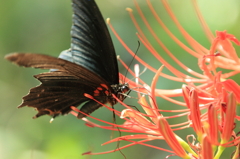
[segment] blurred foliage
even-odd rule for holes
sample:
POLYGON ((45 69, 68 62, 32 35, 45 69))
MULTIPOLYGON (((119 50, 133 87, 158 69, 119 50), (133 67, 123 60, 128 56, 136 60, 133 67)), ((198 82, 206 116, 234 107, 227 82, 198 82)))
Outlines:
MULTIPOLYGON (((89 151, 100 152, 110 150, 117 148, 117 143, 105 146, 100 145, 109 140, 113 132, 96 128, 89 128, 80 120, 71 115, 56 118, 53 123, 49 123, 50 118, 47 116, 34 120, 30 119, 36 112, 29 108, 16 109, 16 106, 20 104, 22 96, 26 95, 30 88, 40 83, 31 76, 42 72, 42 70, 19 68, 5 60, 4 57, 7 53, 14 52, 31 52, 48 54, 56 57, 63 50, 68 49, 70 45, 71 9, 71 0, 12 0, 5 1, 1 0, 0 4, 0 43, 1 65, 0 88, 1 92, 0 101, 0 159, 77 159, 124 158, 121 153, 117 152, 109 154, 97 156, 81 156, 82 153, 89 151)), ((214 0, 210 1, 202 0, 198 4, 205 19, 213 32, 216 30, 226 30, 240 39, 239 25, 240 21, 239 10, 240 12, 240 0, 214 0)), ((96 0, 102 13, 105 18, 111 17, 111 22, 119 34, 130 48, 135 52, 138 47, 138 40, 135 34, 136 30, 133 25, 125 9, 127 6, 133 8, 138 21, 143 25, 134 7, 133 1, 129 0, 96 0)), ((190 0, 181 1, 177 0, 168 0, 172 7, 183 27, 200 43, 209 49, 210 44, 203 32, 196 16, 190 0)), ((145 0, 138 0, 141 7, 155 31, 169 49, 184 63, 191 68, 200 71, 196 65, 196 59, 186 55, 185 52, 170 39, 157 24, 150 13, 145 0)), ((125 155, 128 159, 136 158, 145 159, 165 158, 167 153, 139 145, 122 150, 125 155)), ((152 1, 160 16, 173 33, 186 43, 167 14, 160 1, 152 0, 152 1)), ((136 53, 154 67, 159 68, 161 64, 154 59, 143 46, 143 44, 140 44, 140 50, 136 53)), ((128 65, 133 58, 127 52, 119 43, 114 36, 112 36, 117 53, 128 65)), ((170 89, 180 87, 180 83, 173 83, 166 79, 160 78, 158 88, 170 89)), ((112 122, 112 113, 103 109, 94 112, 93 116, 112 122)), ((163 57, 170 61, 173 66, 175 65, 164 53, 154 41, 144 26, 143 29, 151 40, 153 45, 163 57)), ((149 70, 140 77, 150 83, 153 75, 149 70)), ((168 103, 159 99, 159 106, 169 109, 175 108, 168 103)), ((153 141, 152 144, 166 148, 164 141, 153 141)), ((130 105, 137 105, 136 100, 127 98, 126 103, 130 105)), ((192 130, 179 131, 183 137, 192 130)), ((125 70, 120 66, 121 72, 125 74, 125 70)), ((134 61, 131 65, 131 67, 138 62, 134 61)), ((118 131, 113 134, 118 137, 118 131)), ((123 108, 118 104, 117 109, 123 108)), ((133 92, 130 96, 136 96, 133 92)))

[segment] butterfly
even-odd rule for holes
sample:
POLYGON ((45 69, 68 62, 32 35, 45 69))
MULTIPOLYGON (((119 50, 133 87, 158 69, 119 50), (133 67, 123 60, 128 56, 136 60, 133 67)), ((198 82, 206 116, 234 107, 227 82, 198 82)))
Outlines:
POLYGON ((24 53, 13 53, 5 56, 6 59, 20 66, 44 69, 50 69, 50 72, 46 72, 33 76, 41 82, 39 86, 31 88, 29 94, 23 97, 23 103, 17 107, 20 108, 26 106, 35 108, 38 112, 33 118, 37 118, 43 115, 49 115, 54 118, 59 115, 63 115, 69 113, 71 110, 71 106, 81 106, 80 111, 84 113, 78 113, 78 118, 83 118, 102 106, 101 102, 104 104, 108 103, 112 106, 117 103, 116 99, 112 97, 112 93, 122 101, 125 99, 124 93, 128 92, 129 88, 127 84, 119 84, 119 72, 117 62, 116 55, 112 41, 106 25, 99 9, 94 0, 72 0, 73 16, 73 23, 71 29, 71 45, 70 49, 63 51, 58 58, 42 54, 24 53), (86 97, 86 93, 92 96, 100 103, 86 97))

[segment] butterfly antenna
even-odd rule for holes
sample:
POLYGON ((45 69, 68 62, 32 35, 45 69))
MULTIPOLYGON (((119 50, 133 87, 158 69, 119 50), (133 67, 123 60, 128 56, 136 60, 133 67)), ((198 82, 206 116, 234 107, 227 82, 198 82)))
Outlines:
POLYGON ((125 83, 125 81, 127 75, 129 71, 131 64, 132 66, 133 60, 134 60, 137 53, 140 47, 140 42, 138 40, 138 45, 137 50, 136 50, 134 55, 127 69, 124 77, 125 77, 124 81, 123 79, 124 82, 122 83, 125 83))

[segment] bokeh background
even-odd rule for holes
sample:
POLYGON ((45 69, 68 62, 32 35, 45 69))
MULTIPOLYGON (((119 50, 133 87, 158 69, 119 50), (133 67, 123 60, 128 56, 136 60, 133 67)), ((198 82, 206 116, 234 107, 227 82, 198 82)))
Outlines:
MULTIPOLYGON (((12 52, 25 52, 42 53, 57 56, 61 51, 69 48, 70 44, 70 35, 71 19, 72 13, 70 0, 0 0, 0 65, 1 69, 0 74, 0 159, 81 159, 124 158, 122 154, 118 152, 104 155, 94 156, 81 156, 81 154, 88 151, 99 152, 115 149, 118 143, 104 146, 100 145, 109 140, 114 132, 96 128, 90 128, 84 125, 83 121, 77 120, 74 116, 70 115, 58 117, 53 123, 49 123, 50 117, 46 116, 34 120, 31 118, 36 112, 31 108, 16 108, 21 102, 22 96, 26 95, 29 89, 40 83, 31 76, 44 71, 28 68, 20 68, 3 59, 5 55, 12 52)), ((240 0, 199 0, 199 6, 203 16, 213 32, 216 30, 226 30, 240 39, 240 0)), ((144 25, 137 14, 132 0, 96 0, 102 13, 105 18, 111 17, 111 22, 119 34, 130 48, 136 53, 138 46, 138 40, 135 34, 136 30, 133 25, 125 8, 132 7, 140 25, 144 25)), ((196 16, 190 0, 181 1, 177 0, 169 0, 173 10, 176 14, 183 27, 200 43, 208 49, 210 44, 203 32, 196 16)), ((195 70, 200 71, 197 65, 197 60, 188 55, 167 36, 157 24, 148 9, 145 0, 137 0, 152 26, 168 48, 184 63, 191 68, 195 70)), ((151 159, 163 158, 170 154, 140 145, 121 150, 128 159, 140 158, 141 159, 151 159)), ((185 44, 186 42, 170 19, 159 0, 152 0, 152 2, 169 29, 182 40, 185 44)), ((137 54, 157 69, 161 64, 152 57, 141 43, 137 54)), ((129 66, 132 58, 116 39, 112 34, 112 36, 117 53, 129 66)), ((168 89, 172 89, 181 87, 182 83, 174 83, 164 78, 160 78, 157 88, 168 89)), ((112 113, 103 108, 93 113, 93 116, 112 122, 112 113)), ((175 106, 161 99, 157 99, 160 109, 176 109, 175 106)), ((154 74, 149 71, 147 71, 141 76, 149 85, 154 74)), ((163 57, 167 59, 174 66, 175 64, 165 54, 157 44, 152 40, 153 45, 163 57)), ((191 128, 176 132, 185 139, 186 134, 192 133, 191 128)), ((151 144, 163 147, 168 148, 164 141, 152 141, 151 144)), ((124 101, 129 105, 138 106, 135 99, 131 98, 124 101)), ((223 158, 229 158, 230 151, 224 153, 223 158)), ((121 73, 126 73, 126 70, 119 65, 121 73)), ((150 40, 153 39, 148 31, 145 31, 150 40)), ((122 106, 117 104, 116 109, 122 109, 122 106)), ((138 62, 133 60, 131 67, 138 62)), ((186 120, 185 118, 177 120, 177 122, 186 120)), ((119 132, 115 132, 113 136, 118 136, 119 132)), ((131 96, 136 97, 136 94, 131 93, 131 96)), ((239 47, 236 47, 237 51, 240 51, 239 47)), ((169 72, 166 68, 163 72, 169 72)), ((120 142, 122 146, 126 142, 120 142)), ((238 81, 237 76, 233 78, 238 81)), ((117 123, 122 123, 118 119, 117 123)), ((143 30, 147 30, 144 26, 143 30)), ((141 69, 145 68, 141 65, 141 69)), ((178 157, 170 157, 174 159, 178 157)))

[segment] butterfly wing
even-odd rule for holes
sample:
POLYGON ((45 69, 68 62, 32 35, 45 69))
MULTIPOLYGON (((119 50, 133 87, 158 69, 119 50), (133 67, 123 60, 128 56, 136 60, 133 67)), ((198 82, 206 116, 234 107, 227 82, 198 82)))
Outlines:
MULTIPOLYGON (((14 53, 6 56, 5 58, 14 63, 21 66, 27 67, 31 67, 45 69, 55 69, 58 71, 47 72, 33 76, 38 79, 42 84, 30 90, 29 94, 23 97, 23 103, 19 107, 27 106, 36 108, 38 111, 34 118, 47 114, 55 117, 61 114, 65 114, 71 111, 70 106, 77 106, 82 103, 86 102, 81 110, 87 114, 89 114, 93 111, 100 107, 101 105, 95 102, 84 96, 84 92, 92 95, 96 89, 100 87, 100 84, 106 84, 106 81, 94 73, 81 66, 71 62, 61 59, 53 57, 46 55, 25 53, 25 54, 18 53, 14 53)), ((99 91, 93 95, 102 97, 106 96, 103 91, 99 91)), ((99 101, 106 104, 107 98, 103 98, 99 101)), ((81 118, 85 116, 83 115, 78 117, 81 118)), ((102 89, 107 89, 103 87, 102 89)))
POLYGON ((68 50, 61 53, 59 57, 77 64, 80 65, 97 74, 107 81, 109 85, 114 84, 118 84, 119 82, 118 68, 115 51, 113 45, 111 38, 108 31, 104 20, 94 0, 73 0, 72 9, 73 7, 73 24, 71 30, 71 48, 68 50))
MULTIPOLYGON (((115 52, 113 46, 110 36, 102 16, 94 0, 72 0, 73 12, 73 23, 71 31, 71 48, 68 50, 60 54, 61 59, 39 54, 23 54, 17 53, 6 56, 7 59, 21 66, 45 69, 51 69, 51 72, 40 74, 35 76, 42 84, 31 89, 28 95, 23 98, 23 102, 19 107, 27 106, 36 108, 39 112, 35 117, 47 114, 54 117, 58 115, 67 113, 71 110, 69 106, 77 106, 80 104, 84 103, 81 110, 87 114, 89 114, 101 106, 101 105, 85 97, 84 93, 92 95, 98 100, 103 103, 110 101, 105 93, 107 89, 112 91, 111 84, 119 84, 118 69, 115 52), (106 86, 101 88, 100 84, 104 84, 106 86), (100 91, 96 90, 100 87, 100 91)), ((84 117, 84 115, 80 115, 79 118, 84 117)))
POLYGON ((60 114, 64 114, 68 113, 71 109, 70 110, 70 106, 74 106, 76 107, 80 104, 89 100, 83 95, 85 92, 84 90, 92 91, 95 89, 88 86, 85 88, 86 85, 82 85, 84 84, 77 78, 65 72, 61 72, 55 71, 57 72, 50 72, 41 74, 34 76, 36 78, 41 81, 41 85, 40 85, 36 87, 32 88, 27 96, 23 97, 23 102, 19 107, 19 108, 27 105, 28 106, 36 108, 38 112, 34 117, 35 118, 47 114, 52 116, 55 117, 60 114))
POLYGON ((8 54, 5 58, 10 61, 20 66, 26 67, 30 67, 44 69, 56 69, 59 71, 68 72, 68 73, 73 75, 86 82, 87 80, 88 84, 89 85, 95 85, 103 83, 106 83, 106 81, 94 73, 90 71, 86 68, 71 62, 67 61, 66 60, 53 57, 46 55, 41 54, 23 53, 11 53, 13 54, 8 54), (99 77, 92 80, 88 80, 90 79, 94 78, 92 77, 99 77))

